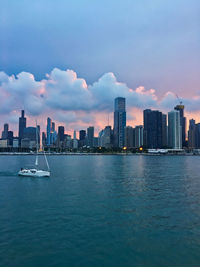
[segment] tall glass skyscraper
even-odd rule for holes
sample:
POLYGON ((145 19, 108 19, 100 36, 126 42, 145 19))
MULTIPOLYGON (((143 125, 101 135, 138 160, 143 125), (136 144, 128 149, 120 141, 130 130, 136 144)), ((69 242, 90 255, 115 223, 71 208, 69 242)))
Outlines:
POLYGON ((91 126, 87 128, 87 144, 89 147, 93 147, 94 145, 94 128, 95 127, 91 126))
POLYGON ((180 112, 176 110, 174 110, 168 113, 168 144, 170 148, 177 149, 181 149, 182 147, 182 131, 180 123, 180 112))
POLYGON ((143 146, 143 130, 144 130, 142 125, 138 126, 136 126, 134 130, 135 130, 135 147, 138 148, 142 146, 143 146))
POLYGON ((180 123, 182 130, 182 146, 184 147, 186 144, 186 118, 184 116, 184 105, 180 104, 181 105, 176 105, 174 108, 174 110, 176 110, 180 112, 180 123))
POLYGON ((51 120, 48 116, 47 121, 47 135, 46 133, 47 139, 47 146, 50 146, 51 144, 51 126, 52 128, 51 121, 51 120))
POLYGON ((133 135, 134 130, 133 127, 129 126, 126 126, 124 129, 124 146, 127 148, 132 148, 135 146, 134 133, 133 135))
POLYGON ((58 137, 59 141, 64 141, 64 126, 59 126, 58 129, 58 137))
POLYGON ((2 132, 2 139, 7 139, 8 138, 8 134, 9 126, 6 122, 6 124, 4 124, 4 130, 2 132))
POLYGON ((189 122, 188 140, 188 147, 191 149, 199 149, 200 147, 200 123, 195 124, 195 120, 191 119, 189 122))
POLYGON ((19 145, 21 145, 21 139, 23 138, 23 134, 24 130, 26 127, 26 119, 24 115, 25 115, 25 113, 23 109, 21 112, 21 117, 19 119, 19 134, 18 132, 19 140, 19 145))
POLYGON ((124 133, 126 125, 126 102, 125 98, 121 97, 119 97, 115 99, 114 108, 114 147, 118 147, 122 148, 124 146, 125 140, 125 133, 124 133))
POLYGON ((84 130, 80 130, 79 133, 79 140, 81 140, 81 141, 86 139, 86 131, 84 130))
POLYGON ((163 121, 162 112, 155 110, 157 111, 153 111, 149 109, 145 109, 143 114, 144 116, 144 145, 146 148, 155 149, 160 148, 163 146, 162 141, 162 129, 163 121))
POLYGON ((162 114, 162 147, 165 148, 168 146, 168 140, 167 125, 167 116, 166 114, 162 114))
POLYGON ((52 122, 51 127, 51 131, 54 132, 55 132, 55 122, 52 122))
POLYGON ((189 122, 189 126, 188 137, 188 147, 192 149, 196 148, 196 139, 195 141, 196 137, 195 139, 196 135, 196 127, 195 120, 191 119, 189 122))
POLYGON ((79 147, 84 147, 82 146, 86 145, 86 131, 84 130, 80 130, 79 133, 79 147))

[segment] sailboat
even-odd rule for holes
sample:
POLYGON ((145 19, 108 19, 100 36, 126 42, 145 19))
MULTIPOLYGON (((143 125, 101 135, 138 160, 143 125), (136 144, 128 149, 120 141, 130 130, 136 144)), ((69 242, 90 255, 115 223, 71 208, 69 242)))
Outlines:
POLYGON ((30 169, 28 168, 21 168, 21 169, 18 173, 19 176, 36 177, 49 177, 50 175, 50 170, 49 166, 45 152, 44 150, 44 154, 45 160, 47 167, 47 171, 38 169, 38 131, 37 122, 36 124, 36 153, 35 168, 30 169))

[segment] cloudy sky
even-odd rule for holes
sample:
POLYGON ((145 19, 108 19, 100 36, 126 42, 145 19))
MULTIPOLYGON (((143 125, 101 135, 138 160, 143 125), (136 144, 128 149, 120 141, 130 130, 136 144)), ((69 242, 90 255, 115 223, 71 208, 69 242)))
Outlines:
POLYGON ((200 112, 200 0, 170 0, 166 1, 154 0, 100 0, 75 0, 71 1, 65 0, 7 0, 0 3, 0 130, 4 121, 12 124, 13 130, 17 128, 17 120, 20 108, 25 108, 30 124, 36 116, 41 123, 45 124, 46 116, 50 115, 55 121, 65 126, 67 130, 85 128, 92 123, 98 130, 107 122, 109 113, 112 124, 113 99, 117 96, 123 96, 127 97, 128 123, 134 125, 142 122, 142 109, 147 108, 160 109, 164 112, 170 111, 177 102, 176 93, 184 101, 188 117, 195 117, 198 121, 198 114, 200 112))

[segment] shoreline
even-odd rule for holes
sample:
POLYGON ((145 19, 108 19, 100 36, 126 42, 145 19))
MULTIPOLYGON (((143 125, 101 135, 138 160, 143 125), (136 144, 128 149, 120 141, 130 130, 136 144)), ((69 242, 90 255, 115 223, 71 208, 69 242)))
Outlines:
MULTIPOLYGON (((48 156, 91 156, 89 155, 96 156, 106 155, 110 156, 112 155, 121 156, 200 156, 200 154, 190 153, 164 153, 166 154, 158 153, 118 153, 89 153, 69 152, 57 153, 52 152, 50 153, 45 153, 47 157, 48 156)), ((36 154, 37 153, 23 152, 0 152, 0 156, 35 156, 36 154)), ((41 153, 38 153, 39 156, 43 156, 45 154, 41 153)))

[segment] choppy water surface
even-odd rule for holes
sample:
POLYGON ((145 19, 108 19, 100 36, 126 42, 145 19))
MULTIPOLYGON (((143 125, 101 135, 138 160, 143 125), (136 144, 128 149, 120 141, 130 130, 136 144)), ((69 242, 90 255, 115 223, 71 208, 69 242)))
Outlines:
POLYGON ((16 174, 20 168, 35 161, 33 156, 0 156, 0 266, 200 266, 200 157, 172 156, 50 156, 49 161, 52 172, 51 178, 20 178, 16 174))

